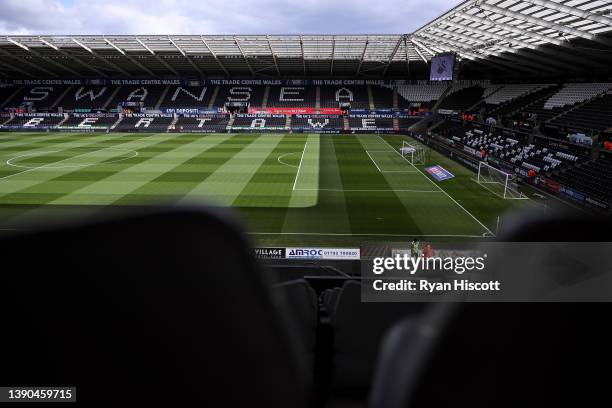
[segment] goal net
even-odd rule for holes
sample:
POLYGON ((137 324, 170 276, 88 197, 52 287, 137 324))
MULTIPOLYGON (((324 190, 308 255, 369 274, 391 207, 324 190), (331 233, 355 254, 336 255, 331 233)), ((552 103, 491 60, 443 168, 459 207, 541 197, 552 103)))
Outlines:
POLYGON ((496 195, 505 199, 526 199, 527 197, 521 192, 516 180, 516 176, 500 170, 492 166, 485 162, 481 161, 479 165, 478 173, 476 182, 496 195))
POLYGON ((400 149, 400 153, 413 165, 424 165, 427 160, 427 149, 422 146, 403 141, 402 146, 400 149))

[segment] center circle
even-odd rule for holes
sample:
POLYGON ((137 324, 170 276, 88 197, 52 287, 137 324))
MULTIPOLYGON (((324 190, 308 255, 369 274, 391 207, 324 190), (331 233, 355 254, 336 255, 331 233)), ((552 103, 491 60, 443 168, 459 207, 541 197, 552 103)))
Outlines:
POLYGON ((76 148, 64 150, 44 151, 35 152, 18 155, 6 160, 7 165, 19 168, 30 169, 38 169, 42 168, 49 169, 80 168, 103 164, 108 164, 115 163, 133 158, 138 156, 138 152, 134 150, 130 149, 111 147, 100 149, 83 147, 85 148, 76 148), (100 152, 106 150, 111 150, 119 153, 112 155, 107 159, 93 163, 78 163, 72 164, 68 163, 62 164, 62 162, 66 162, 73 158, 89 153, 100 152), (69 153, 75 151, 74 155, 60 159, 55 162, 47 163, 36 163, 35 165, 19 163, 37 157, 43 157, 50 154, 62 152, 69 153))

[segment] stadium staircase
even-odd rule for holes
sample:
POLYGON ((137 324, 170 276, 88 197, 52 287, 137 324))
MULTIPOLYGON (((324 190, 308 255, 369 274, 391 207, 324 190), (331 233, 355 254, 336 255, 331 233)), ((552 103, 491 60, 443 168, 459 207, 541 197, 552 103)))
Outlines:
MULTIPOLYGON (((220 89, 220 86, 217 85, 214 90, 207 108, 210 109, 212 109, 214 105, 216 99, 220 89)), ((230 120, 233 122, 233 119, 230 120)), ((228 123, 228 127, 229 129, 229 125, 228 123)))
POLYGON ((397 110, 399 106, 398 99, 398 95, 397 88, 395 87, 393 87, 393 94, 392 98, 393 98, 392 102, 392 106, 394 110, 397 110))
POLYGON ((2 126, 6 124, 12 120, 13 120, 14 116, 12 113, 7 119, 7 120, 4 121, 0 123, 0 126, 2 126))
MULTIPOLYGON (((233 115, 231 115, 229 121, 228 121, 226 129, 228 133, 231 131, 233 124, 235 120, 235 116, 233 115)), ((217 88, 213 97, 216 97, 216 93, 217 93, 219 87, 217 85, 217 88)))
POLYGON ((285 129, 289 131, 291 128, 291 115, 287 115, 286 118, 285 129))
POLYGON ((264 91, 263 100, 261 105, 261 109, 266 109, 270 91, 270 86, 266 86, 264 91))
POLYGON ((344 130, 349 130, 350 128, 349 120, 347 116, 344 116, 343 118, 343 122, 344 130))
POLYGON ((4 107, 7 103, 13 99, 19 92, 21 92, 24 87, 22 86, 18 86, 13 93, 9 95, 7 99, 1 102, 3 103, 0 104, 0 108, 4 107))
POLYGON ((63 125, 65 122, 69 120, 70 116, 69 114, 64 114, 64 118, 57 124, 58 127, 63 125))
POLYGON ((176 122, 177 123, 179 119, 178 117, 174 117, 174 118, 170 124, 169 125, 167 131, 175 130, 176 126, 176 122))
POLYGON ((159 110, 161 106, 161 105, 165 99, 166 96, 170 89, 170 88, 169 84, 163 91, 160 96, 159 100, 157 102, 154 106, 154 108, 155 110, 159 110))
POLYGON ((61 94, 53 103, 50 107, 52 109, 57 107, 57 106, 63 99, 68 93, 70 91, 75 87, 73 86, 68 86, 61 94))
POLYGON ((320 93, 320 86, 316 86, 316 89, 315 94, 316 92, 315 109, 318 111, 320 109, 321 105, 320 100, 321 102, 320 93))
POLYGON ((374 100, 372 90, 370 85, 368 85, 367 88, 368 99, 369 107, 370 110, 374 110, 375 108, 374 100))
POLYGON ((559 91, 562 87, 558 85, 542 90, 542 92, 536 92, 527 96, 538 97, 534 100, 531 100, 527 103, 520 106, 513 107, 512 111, 504 113, 505 115, 510 116, 521 112, 527 110, 532 107, 538 104, 543 103, 559 91))
POLYGON ((399 119, 397 117, 393 117, 393 127, 394 131, 399 131, 399 119))
POLYGON ((119 115, 117 120, 110 128, 110 130, 113 130, 120 124, 123 119, 123 115, 119 115))
POLYGON ((432 112, 436 112, 439 106, 450 92, 452 88, 452 84, 450 84, 444 91, 440 96, 431 109, 432 112))
MULTIPOLYGON (((121 88, 121 86, 117 86, 110 95, 102 107, 102 109, 107 109, 108 107, 108 106, 115 97, 119 92, 121 88)), ((113 129, 112 126, 111 129, 113 129)))
POLYGON ((504 87, 503 85, 499 85, 497 86, 493 86, 495 87, 485 89, 485 93, 483 95, 482 99, 473 105, 466 109, 467 112, 472 112, 479 109, 482 106, 486 104, 486 99, 495 94, 501 91, 504 87))

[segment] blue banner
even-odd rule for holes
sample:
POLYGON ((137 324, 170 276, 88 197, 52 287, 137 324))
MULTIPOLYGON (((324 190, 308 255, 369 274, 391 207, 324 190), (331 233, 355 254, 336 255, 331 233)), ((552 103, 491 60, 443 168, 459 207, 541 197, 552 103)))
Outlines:
POLYGON ((455 176, 437 164, 436 166, 429 167, 425 169, 427 173, 431 175, 432 177, 438 181, 441 181, 453 178, 455 176))

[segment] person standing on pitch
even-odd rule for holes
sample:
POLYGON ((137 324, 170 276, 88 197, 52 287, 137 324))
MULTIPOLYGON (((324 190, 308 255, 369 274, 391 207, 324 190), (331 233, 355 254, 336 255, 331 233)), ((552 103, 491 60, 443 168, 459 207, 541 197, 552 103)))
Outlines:
POLYGON ((419 255, 419 242, 418 238, 415 237, 411 243, 410 245, 411 257, 418 257, 419 255))

